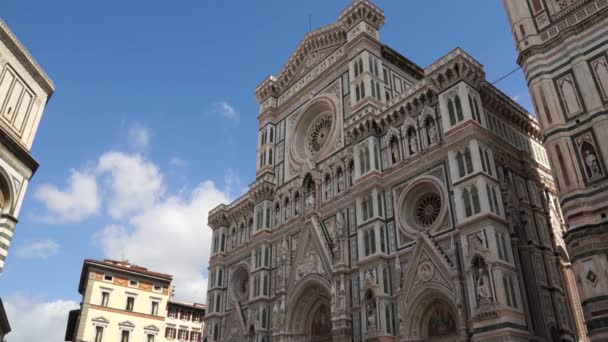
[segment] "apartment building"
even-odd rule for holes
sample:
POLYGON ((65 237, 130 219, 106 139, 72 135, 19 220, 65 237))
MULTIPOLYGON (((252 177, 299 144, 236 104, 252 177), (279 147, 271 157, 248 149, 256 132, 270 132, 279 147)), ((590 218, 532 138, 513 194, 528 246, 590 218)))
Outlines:
POLYGON ((202 341, 202 335, 204 328, 203 319, 205 315, 205 304, 180 302, 176 301, 169 301, 167 309, 167 317, 165 321, 165 337, 167 341, 177 340, 180 341, 202 341))
POLYGON ((81 309, 70 311, 65 341, 92 342, 101 342, 114 341, 126 342, 141 341, 152 342, 165 341, 161 332, 164 326, 168 303, 171 296, 172 276, 150 271, 146 268, 134 265, 126 261, 103 260, 103 261, 87 259, 84 263, 79 286, 79 292, 82 296, 81 309))

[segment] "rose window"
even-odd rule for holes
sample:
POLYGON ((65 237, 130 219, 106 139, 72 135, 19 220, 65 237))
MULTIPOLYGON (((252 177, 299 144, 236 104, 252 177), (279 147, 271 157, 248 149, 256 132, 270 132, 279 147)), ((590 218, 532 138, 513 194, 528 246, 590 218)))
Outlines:
POLYGON ((416 204, 415 211, 415 215, 416 223, 425 228, 430 227, 437 219, 439 215, 441 208, 441 200, 438 194, 434 193, 427 193, 420 197, 416 204))
POLYGON ((307 139, 307 149, 312 155, 316 155, 323 147, 328 140, 331 132, 332 124, 332 119, 330 114, 326 113, 318 118, 311 126, 307 139))
POLYGON ((424 176, 408 185, 401 193, 397 206, 399 210, 397 217, 399 227, 403 232, 409 236, 417 236, 421 231, 434 232, 445 227, 445 218, 447 211, 445 193, 441 182, 433 176, 424 176))

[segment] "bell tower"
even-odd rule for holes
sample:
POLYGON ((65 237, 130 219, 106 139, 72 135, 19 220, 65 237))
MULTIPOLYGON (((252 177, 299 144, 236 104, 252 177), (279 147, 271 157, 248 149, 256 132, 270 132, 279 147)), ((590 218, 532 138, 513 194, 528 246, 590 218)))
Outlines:
POLYGON ((566 228, 564 238, 576 282, 578 293, 570 293, 570 299, 577 308, 579 319, 584 315, 586 327, 581 324, 577 326, 579 335, 585 336, 585 329, 592 341, 605 341, 608 336, 608 246, 604 241, 608 241, 608 171, 606 162, 608 155, 608 75, 608 2, 596 0, 526 0, 519 1, 503 0, 519 55, 518 62, 525 74, 557 185, 566 228))

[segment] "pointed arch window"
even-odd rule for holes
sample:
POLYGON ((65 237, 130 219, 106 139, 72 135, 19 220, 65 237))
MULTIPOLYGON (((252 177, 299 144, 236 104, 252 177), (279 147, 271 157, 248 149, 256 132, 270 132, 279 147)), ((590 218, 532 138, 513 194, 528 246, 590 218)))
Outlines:
POLYGON ((488 203, 489 203, 491 212, 495 212, 494 204, 491 198, 491 192, 490 187, 487 183, 486 186, 486 192, 488 203))
POLYGON ((493 175, 493 173, 492 168, 488 151, 484 149, 483 152, 483 158, 485 158, 486 163, 489 175, 493 175))
POLYGON ((468 147, 466 148, 465 149, 464 156, 466 168, 466 173, 468 174, 473 172, 473 165, 472 160, 471 153, 468 147))
POLYGON ((372 254, 376 253, 376 240, 374 228, 369 231, 370 237, 370 251, 372 254))
POLYGON ((452 126, 456 124, 456 117, 454 105, 452 99, 448 99, 448 110, 449 114, 450 124, 452 126))
POLYGON ((476 186, 474 184, 471 188, 471 199, 473 206, 473 212, 474 214, 478 214, 480 211, 480 204, 478 190, 476 186))
POLYGON ((465 167, 464 156, 461 154, 463 153, 458 152, 456 156, 457 165, 458 169, 459 177, 464 177, 466 174, 465 167))
POLYGON ((456 95, 454 101, 454 105, 456 110, 456 114, 458 122, 461 122, 463 119, 463 113, 461 101, 459 95, 456 95))
POLYGON ((482 166, 482 169, 484 172, 488 172, 487 171, 486 161, 484 157, 484 152, 482 148, 480 147, 479 146, 478 150, 482 166))
POLYGON ((300 214, 301 212, 301 201, 299 192, 296 192, 295 196, 294 194, 294 216, 296 216, 300 214))
POLYGON ((289 198, 286 198, 284 204, 284 221, 287 221, 289 218, 290 205, 289 198))
POLYGON ((495 209, 497 214, 500 215, 501 213, 498 201, 497 199, 496 188, 497 187, 493 186, 491 188, 492 196, 492 200, 494 204, 495 209))
POLYGON ((280 204, 277 202, 275 206, 275 213, 274 222, 275 226, 278 226, 280 222, 280 204))
POLYGON ((469 93, 468 97, 469 105, 473 119, 473 120, 477 121, 477 119, 475 111, 473 105, 473 101, 471 96, 469 93))
POLYGON ((348 183, 347 183, 349 188, 352 187, 354 178, 354 173, 355 169, 354 162, 353 160, 350 160, 348 170, 348 183))
POLYGON ((266 210, 265 224, 264 226, 265 228, 269 228, 270 227, 271 219, 271 211, 270 207, 267 207, 266 210))
POLYGON ((468 217, 472 215, 472 211, 471 200, 470 195, 468 189, 464 189, 462 193, 462 197, 465 210, 465 216, 468 217))

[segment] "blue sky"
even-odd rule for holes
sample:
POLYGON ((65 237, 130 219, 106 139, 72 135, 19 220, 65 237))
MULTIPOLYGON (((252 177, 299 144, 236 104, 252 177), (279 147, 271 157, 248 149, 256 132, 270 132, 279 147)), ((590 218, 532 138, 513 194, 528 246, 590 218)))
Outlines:
MULTIPOLYGON (((83 258, 125 258, 152 269, 175 274, 178 298, 203 302, 210 235, 206 223, 206 212, 219 202, 237 197, 254 178, 257 106, 253 89, 269 74, 277 74, 308 30, 310 13, 313 28, 333 22, 350 1, 309 0, 305 1, 266 0, 184 1, 172 2, 151 0, 61 1, 33 1, 5 0, 0 3, 0 15, 55 82, 57 89, 46 109, 31 153, 42 164, 30 184, 7 262, 0 280, 0 289, 14 328, 7 341, 14 342, 37 340, 37 336, 62 336, 67 310, 80 301, 77 289, 83 258), (33 332, 26 328, 33 316, 19 318, 21 311, 34 312, 43 328, 33 332)), ((517 67, 515 49, 505 13, 499 1, 476 0, 456 1, 443 0, 419 1, 376 0, 387 16, 380 39, 423 68, 459 45, 483 64, 489 81, 497 80, 517 67)), ((523 76, 521 70, 496 85, 526 108, 532 108, 523 76)))

